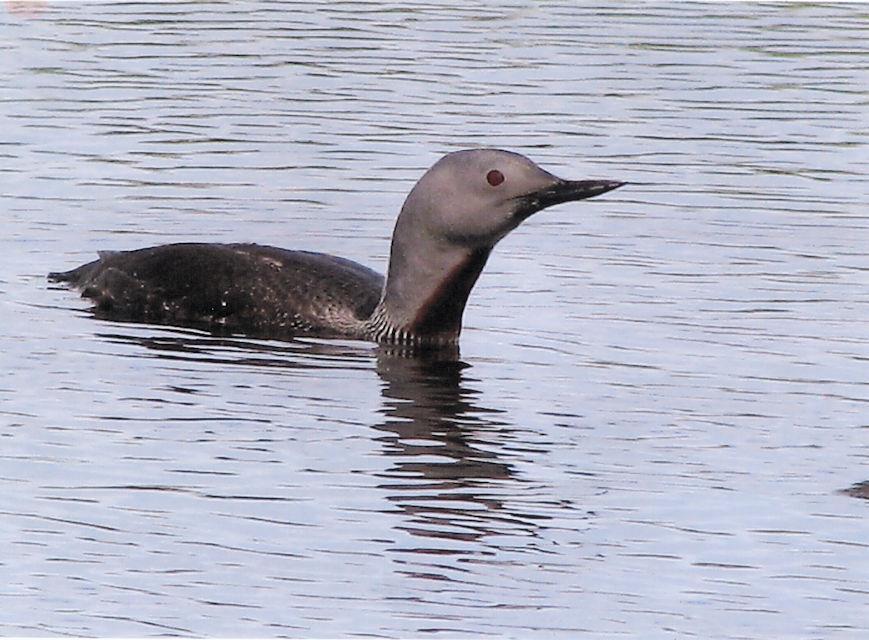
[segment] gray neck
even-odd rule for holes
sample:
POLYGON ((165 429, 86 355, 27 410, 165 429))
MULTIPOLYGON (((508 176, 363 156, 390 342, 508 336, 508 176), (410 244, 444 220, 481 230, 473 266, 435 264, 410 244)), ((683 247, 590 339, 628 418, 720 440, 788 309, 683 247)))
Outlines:
POLYGON ((468 297, 488 258, 491 248, 444 247, 415 245, 413 253, 405 251, 400 238, 397 242, 394 236, 389 268, 382 299, 366 324, 368 336, 380 342, 425 346, 442 346, 456 344, 461 331, 463 314, 468 297))

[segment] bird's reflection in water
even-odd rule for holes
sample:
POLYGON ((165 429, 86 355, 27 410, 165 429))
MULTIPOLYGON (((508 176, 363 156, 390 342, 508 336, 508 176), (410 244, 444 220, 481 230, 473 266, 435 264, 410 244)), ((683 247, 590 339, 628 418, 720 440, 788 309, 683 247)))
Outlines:
POLYGON ((498 417, 502 412, 477 406, 473 380, 464 375, 468 365, 459 360, 456 353, 440 353, 411 357, 381 349, 377 365, 378 373, 384 382, 382 413, 385 419, 375 427, 384 433, 378 438, 383 444, 385 454, 396 459, 384 474, 383 488, 389 491, 388 499, 410 518, 400 528, 418 536, 472 542, 494 534, 530 535, 536 530, 536 519, 506 506, 503 496, 515 496, 521 489, 515 469, 506 459, 502 449, 513 437, 512 428, 498 417))
MULTIPOLYGON (((361 348, 350 342, 323 343, 314 341, 294 340, 275 341, 268 338, 246 338, 234 335, 223 336, 212 332, 205 332, 192 329, 173 328, 165 331, 147 331, 143 334, 113 332, 96 334, 104 340, 116 344, 135 344, 143 347, 154 356, 162 360, 177 360, 228 365, 243 365, 267 368, 315 370, 337 367, 348 369, 366 369, 369 365, 372 348, 361 348)), ((127 326, 126 323, 116 323, 120 326, 127 326)))
MULTIPOLYGON (((265 342, 233 336, 223 337, 191 330, 128 332, 99 333, 100 338, 115 344, 136 344, 161 360, 183 361, 299 370, 352 369, 363 371, 370 368, 372 355, 377 354, 376 371, 383 382, 381 420, 374 424, 384 454, 394 461, 382 474, 381 487, 403 518, 395 528, 431 540, 462 542, 479 541, 491 535, 536 536, 543 521, 551 518, 535 509, 534 487, 519 477, 510 459, 519 455, 509 450, 530 452, 528 444, 517 444, 518 433, 504 418, 500 410, 479 406, 473 378, 466 375, 469 366, 459 359, 457 350, 413 354, 362 343, 303 341, 265 342)), ((431 545, 414 551, 429 553, 464 553, 431 545)), ((546 455, 543 450, 534 452, 535 457, 546 455)))

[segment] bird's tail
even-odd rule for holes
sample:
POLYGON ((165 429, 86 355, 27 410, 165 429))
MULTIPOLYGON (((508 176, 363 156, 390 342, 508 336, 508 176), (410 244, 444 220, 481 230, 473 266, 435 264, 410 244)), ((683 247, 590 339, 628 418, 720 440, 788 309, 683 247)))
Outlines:
POLYGON ((100 260, 95 261, 87 263, 69 271, 59 272, 50 272, 47 276, 50 281, 55 282, 67 282, 77 286, 87 279, 94 268, 99 264, 100 260))

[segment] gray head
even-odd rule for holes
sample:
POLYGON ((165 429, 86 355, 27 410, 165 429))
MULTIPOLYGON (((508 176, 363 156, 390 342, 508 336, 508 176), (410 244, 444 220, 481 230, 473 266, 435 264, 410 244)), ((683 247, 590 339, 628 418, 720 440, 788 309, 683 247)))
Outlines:
POLYGON ((570 181, 561 179, 544 170, 522 155, 495 149, 476 149, 450 153, 433 165, 414 186, 404 204, 394 229, 387 282, 379 312, 397 332, 412 336, 407 341, 417 341, 448 342, 458 338, 463 310, 468 295, 494 245, 532 214, 555 204, 592 197, 621 186, 621 181, 570 181))
POLYGON ((434 164, 415 185, 404 204, 396 227, 419 227, 428 237, 467 247, 492 247, 530 215, 547 207, 564 202, 592 197, 620 186, 621 182, 605 181, 567 181, 554 176, 520 154, 496 149, 475 149, 450 153, 434 164))

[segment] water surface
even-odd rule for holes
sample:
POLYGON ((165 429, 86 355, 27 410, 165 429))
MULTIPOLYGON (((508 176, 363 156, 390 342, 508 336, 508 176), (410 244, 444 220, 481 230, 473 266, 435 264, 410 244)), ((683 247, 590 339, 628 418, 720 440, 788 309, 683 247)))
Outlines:
POLYGON ((0 11, 0 190, 3 200, 0 246, 0 572, 0 633, 8 635, 200 635, 223 636, 863 638, 869 631, 869 506, 855 487, 869 479, 869 217, 867 211, 869 49, 865 6, 854 4, 649 4, 501 3, 488 7, 443 3, 5 3, 0 11), (45 274, 93 259, 96 251, 179 241, 252 241, 336 253, 384 270, 394 216, 415 179, 444 152, 484 144, 518 150, 564 177, 622 179, 632 184, 598 199, 554 208, 531 219, 497 248, 469 303, 460 361, 411 359, 360 342, 311 340, 276 342, 93 319, 77 295, 45 281, 45 274))

